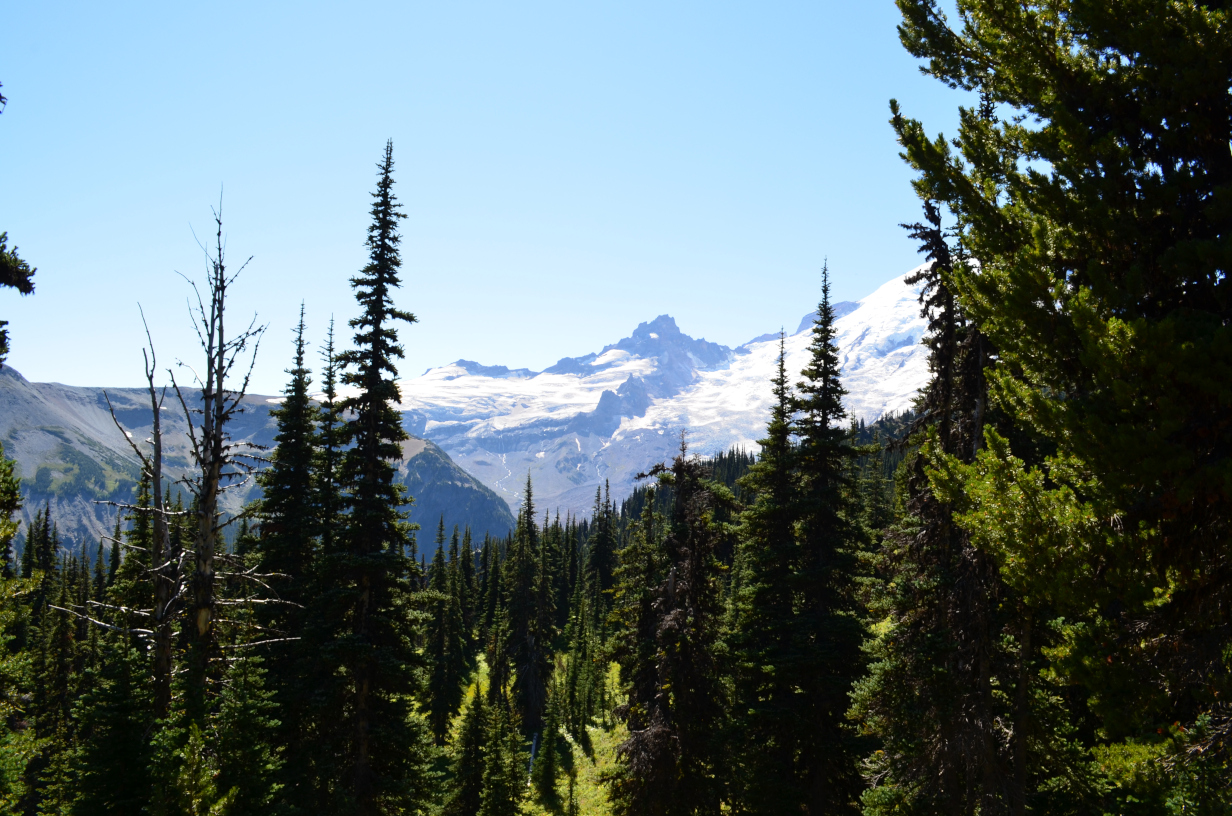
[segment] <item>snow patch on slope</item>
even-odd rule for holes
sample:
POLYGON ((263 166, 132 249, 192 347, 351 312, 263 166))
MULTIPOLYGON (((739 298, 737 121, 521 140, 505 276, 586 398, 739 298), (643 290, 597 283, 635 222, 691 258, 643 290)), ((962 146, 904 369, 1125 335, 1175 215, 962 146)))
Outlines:
MULTIPOLYGON (((430 437, 470 472, 517 507, 528 471, 545 506, 584 511, 592 505, 595 488, 610 479, 614 497, 623 497, 631 487, 633 475, 673 455, 681 430, 687 430, 691 449, 708 455, 738 444, 754 450, 765 429, 772 397, 770 383, 778 350, 778 334, 763 335, 735 350, 684 335, 670 316, 662 315, 637 327, 630 336, 593 354, 563 359, 543 372, 484 365, 466 360, 428 370, 423 376, 399 382, 404 425, 412 434, 430 437)), ((919 344, 927 326, 919 314, 917 292, 900 275, 858 302, 836 304, 835 331, 850 416, 872 422, 886 413, 906 410, 928 378, 926 350, 919 344)), ((786 341, 787 366, 795 382, 807 360, 812 321, 810 314, 786 341)))
MULTIPOLYGON (((835 322, 844 385, 848 393, 845 404, 851 416, 871 423, 884 414, 909 409, 916 393, 928 380, 926 351, 920 344, 927 325, 919 314, 918 289, 904 283, 910 273, 885 283, 835 322)), ((724 370, 700 371, 694 386, 675 398, 655 402, 643 417, 625 418, 612 439, 621 440, 645 430, 667 427, 688 429, 691 447, 707 452, 723 450, 737 444, 755 450, 770 413, 772 396, 770 387, 778 352, 778 338, 747 343, 747 354, 735 357, 724 370)), ((800 372, 807 363, 812 322, 805 321, 797 333, 785 339, 786 364, 789 372, 800 372)))

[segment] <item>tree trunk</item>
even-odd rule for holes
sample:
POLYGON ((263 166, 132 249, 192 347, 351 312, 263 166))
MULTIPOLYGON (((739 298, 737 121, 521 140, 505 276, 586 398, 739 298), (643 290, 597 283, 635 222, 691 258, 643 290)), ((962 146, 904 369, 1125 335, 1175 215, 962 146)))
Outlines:
POLYGON ((149 371, 150 393, 153 414, 151 474, 151 481, 154 533, 153 538, 152 566, 155 601, 153 610, 154 650, 154 712, 157 719, 163 719, 167 716, 171 698, 172 652, 172 603, 174 599, 176 579, 175 573, 178 569, 178 554, 172 554, 162 487, 162 449, 159 399, 155 398, 152 366, 149 371))

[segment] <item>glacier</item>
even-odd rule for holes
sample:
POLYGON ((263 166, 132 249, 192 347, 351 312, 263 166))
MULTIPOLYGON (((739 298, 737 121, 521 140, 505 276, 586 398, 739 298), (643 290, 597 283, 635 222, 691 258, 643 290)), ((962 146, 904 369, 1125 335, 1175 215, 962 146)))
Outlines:
MULTIPOLYGON (((737 445, 754 451, 768 419, 771 397, 770 383, 778 351, 778 334, 763 335, 735 349, 684 335, 671 317, 664 315, 638 326, 630 336, 593 354, 562 360, 541 372, 482 365, 464 359, 400 381, 401 410, 407 431, 439 444, 455 461, 515 507, 520 505, 528 474, 532 480, 538 505, 554 512, 588 513, 598 487, 608 482, 617 501, 631 491, 637 474, 675 454, 683 431, 692 452, 709 455, 737 445)), ((849 416, 867 421, 910 408, 917 392, 928 380, 927 353, 921 342, 927 328, 918 303, 918 288, 904 282, 918 269, 888 281, 862 300, 835 304, 835 327, 849 416)), ((785 341, 788 372, 799 372, 806 363, 813 313, 785 341)))

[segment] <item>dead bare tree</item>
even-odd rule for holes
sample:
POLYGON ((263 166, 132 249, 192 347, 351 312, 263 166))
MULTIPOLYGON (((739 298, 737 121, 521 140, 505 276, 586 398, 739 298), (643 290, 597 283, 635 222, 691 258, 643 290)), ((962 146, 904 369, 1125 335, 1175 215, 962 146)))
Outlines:
POLYGON ((217 607, 215 595, 216 561, 223 532, 237 517, 224 518, 219 504, 224 493, 246 484, 261 461, 259 445, 232 439, 227 428, 233 417, 244 412, 243 404, 265 326, 257 325, 255 314, 246 329, 228 338, 225 322, 228 289, 247 265, 248 260, 233 273, 227 274, 220 205, 213 213, 216 226, 214 250, 204 248, 208 269, 205 298, 196 283, 188 279, 197 301, 189 306, 205 361, 205 369, 201 373, 180 361, 179 366, 189 370, 200 393, 199 402, 172 377, 172 384, 187 422, 191 455, 197 474, 182 481, 192 495, 195 526, 193 537, 193 571, 188 583, 189 685, 189 691, 203 704, 209 664, 217 649, 215 622, 217 607), (238 388, 228 386, 238 368, 247 365, 238 388))
MULTIPOLYGON (((153 536, 151 556, 151 576, 154 592, 154 607, 150 610, 138 610, 150 620, 150 629, 132 630, 134 634, 151 638, 153 642, 154 663, 153 674, 155 716, 160 720, 167 715, 171 699, 173 623, 178 611, 183 582, 183 552, 173 546, 169 532, 168 517, 171 511, 164 505, 161 413, 167 389, 155 386, 156 354, 143 311, 142 318, 146 333, 148 349, 143 349, 143 361, 152 414, 151 451, 147 456, 120 423, 108 395, 104 392, 113 421, 141 462, 143 472, 150 481, 151 506, 147 508, 129 504, 106 502, 123 510, 149 513, 152 518, 153 536)), ((87 617, 90 622, 110 628, 114 627, 87 617)), ((120 546, 120 541, 114 541, 111 546, 120 546)))

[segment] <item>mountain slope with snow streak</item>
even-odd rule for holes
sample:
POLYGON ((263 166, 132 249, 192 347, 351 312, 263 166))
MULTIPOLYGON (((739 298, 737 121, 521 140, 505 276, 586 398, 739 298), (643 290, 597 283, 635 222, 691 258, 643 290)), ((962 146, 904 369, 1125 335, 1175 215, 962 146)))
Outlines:
MULTIPOLYGON (((622 498, 632 488, 634 475, 675 453, 683 429, 693 451, 708 455, 738 444, 752 449, 764 431, 771 401, 770 382, 778 350, 778 335, 764 335, 734 350, 683 334, 669 315, 639 325, 632 335, 596 354, 564 359, 541 373, 460 361, 401 382, 403 420, 409 432, 435 441, 459 464, 517 507, 529 472, 540 506, 574 512, 589 511, 597 488, 610 481, 613 498, 622 498)), ((859 302, 836 304, 836 337, 847 395, 845 403, 852 416, 867 421, 908 408, 928 377, 926 350, 919 344, 927 328, 919 313, 917 288, 906 285, 905 275, 888 282, 859 302)), ((798 331, 785 339, 789 372, 799 372, 806 364, 811 322, 807 317, 798 331)))

